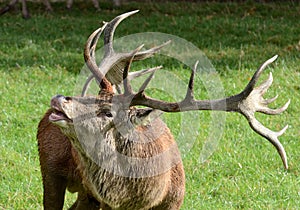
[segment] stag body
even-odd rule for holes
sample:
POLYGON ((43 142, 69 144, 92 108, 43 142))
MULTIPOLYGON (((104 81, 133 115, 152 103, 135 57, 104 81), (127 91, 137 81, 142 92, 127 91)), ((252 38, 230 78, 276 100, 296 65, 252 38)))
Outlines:
MULTIPOLYGON (((93 104, 96 106, 86 106, 87 99, 81 101, 76 98, 66 98, 62 96, 52 98, 52 109, 46 114, 40 124, 38 137, 42 163, 45 158, 44 151, 58 154, 45 161, 54 165, 52 166, 53 181, 49 177, 49 169, 41 169, 48 172, 48 176, 43 176, 45 182, 54 188, 61 188, 62 193, 67 186, 71 192, 80 192, 78 200, 82 205, 93 205, 97 208, 97 203, 89 197, 94 197, 99 201, 108 205, 113 209, 149 209, 155 206, 159 209, 178 209, 182 202, 184 194, 184 174, 179 152, 173 137, 166 125, 158 117, 149 124, 145 123, 156 112, 133 109, 122 114, 122 122, 116 127, 113 120, 119 116, 113 116, 110 112, 109 102, 98 98, 89 98, 89 101, 103 101, 103 104, 93 104), (150 163, 146 169, 144 165, 135 165, 131 167, 119 160, 117 154, 135 158, 150 158, 165 152, 168 153, 156 162, 150 163), (97 115, 89 116, 85 119, 80 118, 80 113, 93 113, 97 111, 97 115), (162 159, 167 166, 162 172, 160 168, 155 169, 162 159), (75 133, 73 120, 79 117, 80 121, 75 121, 77 129, 75 133), (56 138, 52 139, 49 130, 53 131, 56 138), (89 156, 93 156, 92 160, 86 155, 88 149, 90 151, 89 156), (86 141, 84 145, 78 140, 82 138, 86 141), (49 151, 50 145, 56 151, 49 151), (90 191, 86 192, 81 183, 90 191), (83 199, 90 202, 82 204, 83 199), (140 140, 133 139, 138 135, 140 140), (150 174, 144 170, 152 170, 150 174), (62 128, 62 134, 57 125, 62 128), (55 175, 61 175, 61 180, 55 175), (49 119, 56 124, 49 123, 49 119), (127 132, 121 134, 119 130, 127 132), (56 150, 61 148, 65 151, 56 150), (58 171, 57 165, 61 166, 58 171), (78 112, 74 111, 74 106, 78 112), (100 143, 95 145, 95 141, 100 143), (136 124, 138 122, 144 125, 136 124), (57 159, 54 163, 53 159, 57 159)), ((45 201, 50 195, 45 192, 45 201)), ((59 197, 58 193, 52 196, 59 197)))
POLYGON ((104 98, 85 98, 83 99, 74 97, 68 98, 61 96, 57 96, 52 99, 52 106, 54 110, 50 116, 46 115, 50 120, 60 126, 64 134, 67 135, 78 152, 80 159, 79 169, 85 186, 90 190, 92 195, 99 201, 108 205, 113 209, 149 209, 156 206, 161 206, 157 209, 178 209, 182 202, 184 194, 184 175, 182 163, 180 159, 180 155, 173 137, 166 125, 158 118, 148 123, 148 119, 155 116, 156 111, 140 109, 135 109, 124 111, 120 111, 122 114, 112 112, 111 102, 104 98), (147 161, 147 165, 134 163, 135 158, 147 161), (80 116, 83 113, 95 113, 94 115, 80 116), (150 160, 161 154, 165 154, 156 160, 150 160), (133 164, 128 162, 133 157, 133 164), (163 168, 157 167, 163 163, 163 168), (125 156, 128 159, 121 159, 125 156), (94 102, 93 106, 90 102, 94 102), (118 118, 122 118, 121 122, 118 118))
MULTIPOLYGON (((52 98, 51 107, 39 124, 38 133, 39 150, 44 189, 44 209, 61 209, 63 204, 65 188, 78 193, 78 197, 71 209, 116 209, 120 210, 127 209, 133 210, 142 209, 166 209, 179 210, 183 200, 185 183, 183 167, 179 152, 175 141, 170 131, 159 117, 161 112, 176 112, 194 110, 218 110, 241 113, 245 116, 253 130, 264 137, 274 145, 278 151, 286 169, 287 167, 287 158, 283 147, 277 138, 283 134, 287 127, 278 132, 271 131, 254 118, 255 111, 267 114, 278 114, 287 109, 289 101, 280 109, 271 109, 266 106, 277 98, 265 100, 262 96, 270 86, 273 80, 272 75, 258 87, 255 87, 259 77, 267 65, 273 62, 278 57, 276 56, 268 60, 257 70, 247 86, 241 93, 223 99, 211 100, 195 100, 193 91, 194 75, 197 68, 197 62, 195 65, 191 75, 185 98, 179 102, 166 102, 148 97, 144 92, 154 73, 158 68, 143 71, 129 75, 131 63, 136 60, 141 60, 150 56, 159 50, 163 45, 141 52, 142 46, 129 53, 118 53, 114 52, 112 43, 114 31, 118 24, 125 18, 137 12, 137 10, 117 17, 92 33, 86 44, 84 56, 88 67, 100 85, 100 91, 98 96, 84 96, 88 85, 84 85, 83 97, 66 97, 59 95, 52 98), (98 39, 104 30, 105 55, 99 67, 95 60, 95 50, 98 39), (137 92, 133 91, 129 81, 137 75, 146 73, 151 73, 137 92), (113 85, 120 85, 120 73, 123 78, 123 93, 115 94, 113 90, 113 85), (146 108, 135 108, 136 104, 148 107, 146 108)), ((87 83, 93 78, 89 77, 87 83)))

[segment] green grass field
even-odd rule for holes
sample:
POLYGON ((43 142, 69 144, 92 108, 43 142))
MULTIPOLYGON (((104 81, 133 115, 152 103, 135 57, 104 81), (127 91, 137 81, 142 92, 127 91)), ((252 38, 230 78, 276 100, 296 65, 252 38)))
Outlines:
MULTIPOLYGON (((53 4, 54 12, 50 14, 43 12, 43 5, 29 3, 32 19, 23 21, 20 14, 9 13, 0 17, 0 158, 0 209, 42 209, 42 183, 39 165, 36 135, 38 122, 48 108, 51 97, 56 94, 72 95, 78 75, 84 63, 82 52, 87 37, 103 20, 108 21, 117 15, 130 10, 140 9, 139 13, 133 16, 120 25, 116 32, 116 37, 142 32, 161 32, 178 36, 194 44, 205 53, 216 69, 224 87, 226 96, 237 93, 243 89, 256 69, 263 62, 277 53, 280 58, 265 71, 263 78, 266 78, 269 72, 273 72, 274 82, 267 96, 280 95, 272 107, 278 107, 291 98, 290 108, 280 116, 256 115, 265 126, 277 131, 289 124, 289 128, 283 136, 279 138, 286 150, 290 169, 285 171, 275 148, 267 141, 251 130, 246 120, 240 115, 227 112, 224 132, 216 150, 205 163, 199 163, 199 157, 204 141, 209 135, 209 123, 211 119, 209 112, 200 112, 200 129, 195 132, 197 139, 183 157, 186 175, 186 194, 183 209, 297 209, 300 205, 300 153, 299 129, 300 95, 300 8, 299 3, 239 3, 129 3, 118 9, 112 8, 111 3, 103 2, 101 11, 95 11, 89 0, 87 4, 76 3, 72 11, 65 11, 62 3, 53 4)), ((189 73, 181 67, 168 62, 167 67, 187 81, 189 73)), ((177 116, 169 114, 165 117, 173 132, 177 132, 177 116)), ((68 192, 65 208, 71 205, 75 197, 68 192)), ((197 87, 197 96, 205 97, 205 90, 201 88, 197 87)), ((136 67, 143 67, 142 63, 136 67)))

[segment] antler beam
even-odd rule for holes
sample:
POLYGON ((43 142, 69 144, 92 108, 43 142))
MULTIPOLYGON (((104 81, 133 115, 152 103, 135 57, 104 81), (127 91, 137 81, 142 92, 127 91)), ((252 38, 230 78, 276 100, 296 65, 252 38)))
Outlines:
MULTIPOLYGON (((198 62, 195 65, 191 74, 190 80, 185 98, 180 102, 167 102, 151 98, 144 93, 145 88, 152 78, 154 73, 154 71, 144 83, 138 92, 134 93, 128 81, 124 82, 124 89, 126 90, 126 94, 120 96, 122 100, 129 101, 123 104, 129 104, 129 106, 141 105, 166 112, 179 112, 195 110, 214 110, 240 113, 245 116, 253 130, 257 133, 265 138, 273 144, 277 150, 282 160, 283 164, 286 169, 288 168, 287 157, 284 148, 278 139, 278 137, 282 135, 289 126, 285 126, 281 131, 277 132, 271 130, 262 125, 254 116, 255 112, 260 112, 265 114, 274 115, 284 112, 289 107, 290 99, 283 107, 276 109, 270 109, 267 105, 276 100, 277 96, 270 99, 264 99, 263 95, 271 85, 273 80, 271 72, 268 79, 257 88, 255 86, 260 76, 266 67, 277 59, 277 55, 262 64, 255 73, 246 87, 241 93, 223 99, 213 100, 195 100, 193 87, 194 81, 194 75, 197 68, 198 62)), ((132 59, 128 63, 123 77, 126 78, 132 61, 132 59)))

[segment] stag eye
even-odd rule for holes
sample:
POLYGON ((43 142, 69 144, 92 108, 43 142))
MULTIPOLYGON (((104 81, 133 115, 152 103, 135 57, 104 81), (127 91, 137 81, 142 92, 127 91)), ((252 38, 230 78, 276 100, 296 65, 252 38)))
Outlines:
POLYGON ((105 116, 110 118, 113 117, 112 113, 110 111, 106 111, 105 114, 105 116))
POLYGON ((96 116, 101 117, 105 117, 103 116, 111 118, 113 117, 113 115, 110 110, 102 110, 96 114, 98 115, 96 116))

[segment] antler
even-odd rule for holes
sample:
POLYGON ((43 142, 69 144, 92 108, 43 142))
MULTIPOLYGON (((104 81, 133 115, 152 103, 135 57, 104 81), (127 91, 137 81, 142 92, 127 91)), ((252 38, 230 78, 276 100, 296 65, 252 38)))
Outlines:
MULTIPOLYGON (((85 95, 90 83, 94 77, 100 82, 100 74, 105 76, 109 82, 113 85, 118 85, 122 83, 123 79, 122 77, 125 66, 131 58, 131 53, 115 53, 113 46, 113 39, 115 30, 121 21, 130 16, 140 11, 136 10, 118 16, 108 23, 104 23, 102 27, 94 31, 88 40, 86 46, 90 46, 85 48, 84 55, 85 58, 92 56, 95 61, 95 50, 99 37, 104 30, 104 49, 105 51, 104 56, 100 64, 97 68, 93 65, 92 70, 88 64, 88 66, 93 74, 87 78, 82 91, 82 96, 85 95), (96 71, 101 72, 96 74, 96 71)), ((161 48, 169 44, 170 42, 169 40, 161 45, 154 47, 144 51, 135 53, 133 61, 143 60, 150 57, 154 54, 158 52, 161 48)), ((140 70, 140 71, 129 73, 129 77, 133 79, 133 78, 138 77, 145 74, 155 70, 157 68, 152 68, 150 69, 140 70)))
POLYGON ((255 73, 245 89, 241 93, 223 99, 213 100, 195 100, 193 87, 194 85, 194 76, 198 63, 197 61, 191 74, 187 91, 185 98, 180 102, 166 102, 151 98, 143 93, 155 73, 153 71, 140 88, 138 92, 134 92, 131 87, 128 79, 128 72, 133 58, 128 62, 123 74, 124 82, 124 89, 125 91, 123 95, 116 96, 120 100, 124 100, 123 104, 130 106, 141 105, 166 112, 179 112, 195 110, 215 110, 231 112, 237 112, 243 114, 247 119, 251 127, 254 131, 268 140, 275 146, 283 162, 285 168, 287 169, 288 167, 286 154, 284 148, 278 139, 278 137, 284 133, 288 126, 285 126, 281 131, 277 132, 271 130, 262 125, 254 116, 255 112, 259 112, 272 115, 279 114, 286 110, 290 102, 290 100, 282 107, 278 109, 270 109, 267 105, 276 100, 277 96, 271 99, 265 99, 262 97, 272 83, 273 80, 271 72, 268 79, 257 88, 255 86, 259 78, 265 67, 277 59, 277 55, 262 64, 255 73))
POLYGON ((86 64, 93 74, 94 77, 96 78, 100 85, 102 90, 107 90, 107 92, 113 92, 113 89, 111 84, 105 77, 101 71, 100 72, 96 63, 95 56, 95 50, 97 43, 98 39, 105 27, 106 27, 107 23, 104 23, 104 26, 98 29, 91 34, 86 43, 84 51, 84 57, 86 64))

